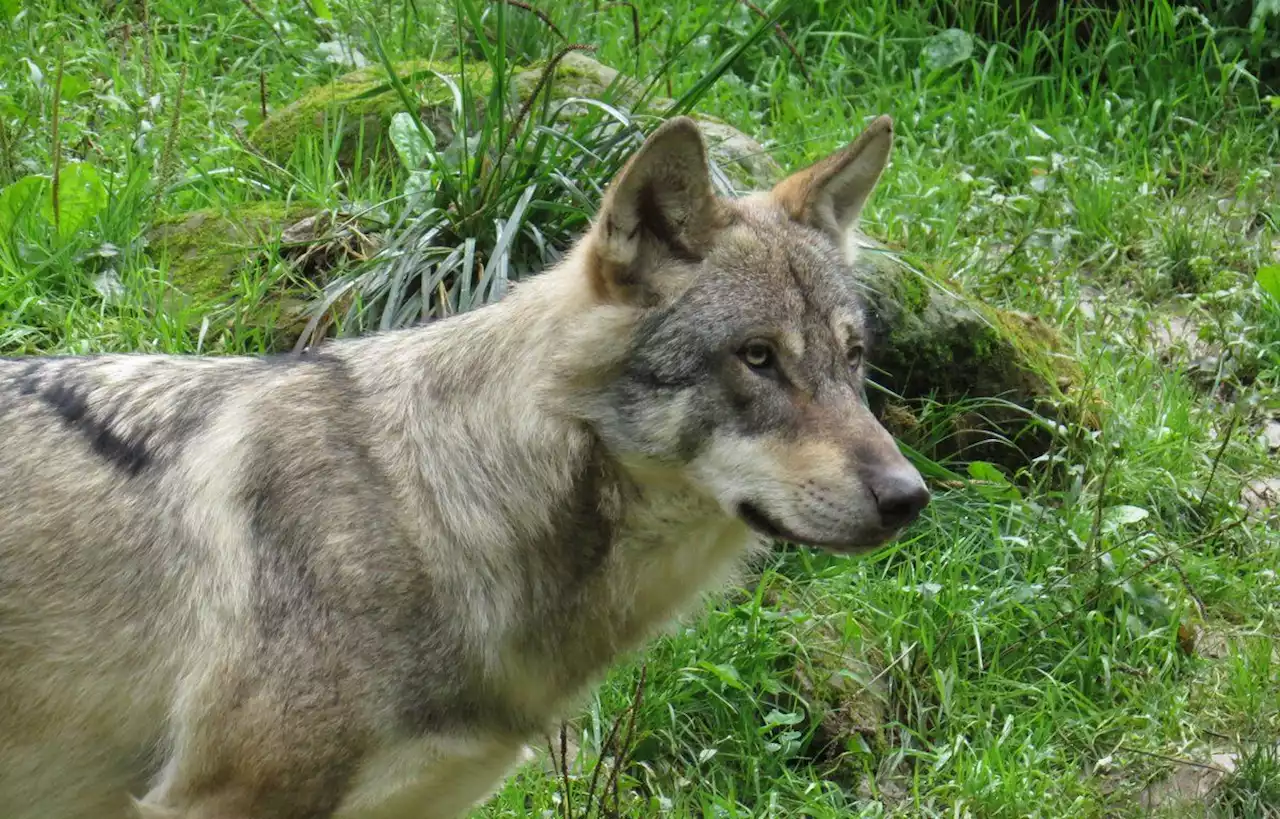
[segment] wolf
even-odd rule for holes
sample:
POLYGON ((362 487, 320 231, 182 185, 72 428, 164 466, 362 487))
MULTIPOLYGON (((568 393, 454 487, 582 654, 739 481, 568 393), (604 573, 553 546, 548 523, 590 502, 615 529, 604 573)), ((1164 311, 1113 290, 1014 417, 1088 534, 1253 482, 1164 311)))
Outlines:
POLYGON ((850 555, 874 549, 897 536, 931 500, 927 486, 865 404, 866 316, 851 273, 852 231, 890 156, 893 122, 882 115, 847 146, 763 191, 729 199, 714 193, 703 137, 691 119, 673 118, 654 130, 611 181, 597 213, 563 259, 489 306, 420 326, 328 342, 300 354, 254 357, 118 355, 19 358, 0 361, 0 802, 7 819, 448 819, 481 804, 622 654, 637 651, 776 539, 850 555))

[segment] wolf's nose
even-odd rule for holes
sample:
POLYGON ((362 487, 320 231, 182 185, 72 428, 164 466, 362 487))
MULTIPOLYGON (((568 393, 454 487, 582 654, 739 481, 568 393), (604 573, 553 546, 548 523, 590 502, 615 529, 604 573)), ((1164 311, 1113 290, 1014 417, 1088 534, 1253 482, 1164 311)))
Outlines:
POLYGON ((884 527, 897 529, 905 526, 915 520, 930 501, 930 493, 918 473, 913 470, 895 470, 883 473, 869 483, 869 488, 876 501, 881 523, 884 527))

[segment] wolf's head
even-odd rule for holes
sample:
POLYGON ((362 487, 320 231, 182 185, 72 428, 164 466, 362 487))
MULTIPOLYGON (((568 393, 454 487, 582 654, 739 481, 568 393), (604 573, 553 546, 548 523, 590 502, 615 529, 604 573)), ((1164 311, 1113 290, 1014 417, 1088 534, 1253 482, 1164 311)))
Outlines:
POLYGON ((880 545, 914 519, 930 499, 925 484, 866 406, 863 393, 867 335, 851 269, 851 232, 887 161, 892 141, 892 120, 881 116, 850 145, 778 184, 772 191, 733 201, 718 198, 713 191, 703 140, 691 119, 673 119, 654 132, 613 182, 583 248, 596 297, 637 311, 631 343, 593 415, 600 436, 615 454, 674 467, 717 500, 723 509, 765 535, 838 551, 854 551, 880 545))

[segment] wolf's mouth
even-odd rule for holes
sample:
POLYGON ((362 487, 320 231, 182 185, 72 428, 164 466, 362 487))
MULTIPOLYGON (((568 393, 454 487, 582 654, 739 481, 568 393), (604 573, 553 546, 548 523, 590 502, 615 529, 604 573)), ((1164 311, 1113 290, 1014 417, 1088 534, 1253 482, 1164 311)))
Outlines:
POLYGON ((750 502, 741 502, 738 507, 738 515, 748 526, 759 534, 777 540, 786 541, 793 544, 818 548, 839 553, 849 553, 862 552, 874 548, 888 538, 888 533, 881 537, 873 537, 864 542, 842 542, 820 541, 802 537, 783 527, 767 515, 756 505, 750 502))
POLYGON ((792 541, 799 543, 804 541, 777 524, 771 519, 755 504, 748 502, 744 502, 739 505, 738 514, 752 529, 765 536, 776 539, 792 541))

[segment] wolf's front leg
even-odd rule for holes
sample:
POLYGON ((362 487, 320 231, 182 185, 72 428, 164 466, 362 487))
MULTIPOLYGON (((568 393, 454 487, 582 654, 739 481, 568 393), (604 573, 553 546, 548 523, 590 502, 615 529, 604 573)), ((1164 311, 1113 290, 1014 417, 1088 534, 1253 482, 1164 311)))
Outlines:
POLYGON ((420 735, 371 722, 368 716, 385 711, 372 705, 372 697, 344 690, 316 667, 298 677, 246 672, 225 662, 217 669, 210 667, 177 699, 171 752, 154 788, 136 804, 140 819, 456 819, 492 794, 512 769, 533 757, 521 738, 476 730, 420 735))
POLYGON ((353 688, 337 663, 327 662, 325 649, 311 644, 311 652, 268 656, 231 650, 219 657, 208 657, 181 682, 171 710, 167 760, 152 789, 135 804, 143 819, 330 819, 349 789, 373 734, 363 704, 366 692, 353 688))

